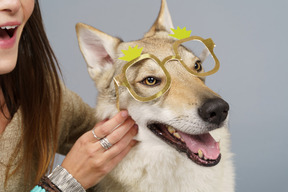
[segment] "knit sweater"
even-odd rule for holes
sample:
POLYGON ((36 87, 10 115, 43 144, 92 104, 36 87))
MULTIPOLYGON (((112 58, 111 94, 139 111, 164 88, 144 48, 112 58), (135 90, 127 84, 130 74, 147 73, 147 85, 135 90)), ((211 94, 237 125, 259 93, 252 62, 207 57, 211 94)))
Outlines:
MULTIPOLYGON (((74 143, 81 135, 87 131, 92 129, 96 122, 95 113, 93 109, 83 102, 81 98, 77 95, 66 88, 63 87, 63 100, 61 106, 61 110, 59 132, 59 136, 58 145, 59 143, 58 153, 65 155, 69 152, 74 143)), ((21 113, 19 109, 16 114, 14 114, 13 118, 7 126, 4 132, 0 136, 0 192, 15 192, 30 191, 34 187, 32 183, 24 183, 24 177, 22 168, 18 169, 17 171, 8 181, 6 188, 4 190, 5 173, 11 155, 16 155, 15 161, 12 162, 12 166, 10 170, 13 170, 23 155, 23 149, 21 148, 19 154, 13 154, 20 140, 22 132, 20 128, 21 122, 21 113)))

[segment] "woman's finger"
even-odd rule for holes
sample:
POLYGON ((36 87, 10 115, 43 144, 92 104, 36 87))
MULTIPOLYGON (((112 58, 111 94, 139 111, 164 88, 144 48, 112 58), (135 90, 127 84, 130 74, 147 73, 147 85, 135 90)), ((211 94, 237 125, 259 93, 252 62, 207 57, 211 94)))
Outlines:
POLYGON ((101 139, 110 134, 115 128, 123 123, 128 117, 128 111, 124 110, 117 114, 112 118, 110 120, 106 120, 99 123, 95 125, 95 127, 91 130, 90 135, 90 141, 94 141, 96 142, 101 139))
POLYGON ((107 159, 114 158, 116 156, 126 148, 136 135, 138 132, 138 126, 136 125, 134 125, 123 137, 108 150, 104 152, 106 153, 103 154, 107 155, 107 159))
POLYGON ((96 135, 95 130, 96 128, 102 125, 109 120, 106 119, 96 124, 92 130, 91 129, 92 135, 91 137, 91 134, 89 134, 90 139, 88 139, 96 142, 101 139, 101 138, 96 135), (92 139, 92 136, 94 136, 93 137, 92 139))
POLYGON ((99 146, 101 146, 102 150, 100 148, 100 151, 105 151, 111 148, 113 145, 122 140, 126 140, 123 138, 127 135, 127 131, 129 133, 130 131, 130 140, 135 136, 138 131, 138 127, 133 120, 130 117, 124 121, 121 125, 110 134, 106 137, 102 139, 95 143, 95 147, 98 151, 99 150, 99 146))
POLYGON ((116 129, 106 137, 111 144, 113 145, 123 138, 124 135, 135 125, 135 121, 130 118, 132 117, 130 117, 125 120, 127 121, 125 121, 116 129))

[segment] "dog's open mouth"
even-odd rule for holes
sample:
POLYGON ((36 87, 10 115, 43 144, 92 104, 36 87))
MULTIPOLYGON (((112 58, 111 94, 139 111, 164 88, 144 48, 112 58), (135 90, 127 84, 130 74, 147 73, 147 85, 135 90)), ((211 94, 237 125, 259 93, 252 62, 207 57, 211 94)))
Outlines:
POLYGON ((219 142, 216 142, 212 136, 208 133, 200 135, 191 135, 178 131, 170 126, 159 123, 154 123, 147 126, 151 131, 162 139, 166 142, 174 147, 181 152, 185 152, 190 159, 194 162, 200 165, 204 166, 209 167, 217 165, 220 161, 221 157, 219 145, 219 142))

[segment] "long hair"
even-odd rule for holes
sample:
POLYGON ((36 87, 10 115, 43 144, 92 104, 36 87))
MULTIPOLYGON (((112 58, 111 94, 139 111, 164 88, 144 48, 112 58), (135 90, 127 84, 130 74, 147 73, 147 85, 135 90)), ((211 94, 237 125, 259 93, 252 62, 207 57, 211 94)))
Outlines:
MULTIPOLYGON (((48 41, 44 28, 38 0, 35 0, 35 6, 32 14, 25 26, 19 43, 18 58, 15 69, 11 73, 0 76, 0 83, 9 112, 11 120, 14 114, 19 110, 21 114, 21 125, 18 130, 22 129, 22 137, 13 154, 19 153, 21 148, 24 150, 24 155, 22 160, 18 164, 16 168, 12 170, 9 165, 6 171, 6 178, 5 183, 19 168, 23 166, 25 179, 36 184, 40 179, 52 166, 57 146, 58 134, 57 129, 60 111, 61 95, 60 79, 58 76, 58 72, 61 74, 58 63, 48 41)), ((9 163, 15 161, 15 156, 11 155, 9 163)))

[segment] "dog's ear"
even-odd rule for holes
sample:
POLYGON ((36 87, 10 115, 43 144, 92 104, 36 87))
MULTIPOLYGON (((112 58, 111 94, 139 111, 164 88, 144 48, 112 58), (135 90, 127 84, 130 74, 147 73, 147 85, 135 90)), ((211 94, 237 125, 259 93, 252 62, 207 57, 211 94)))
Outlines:
POLYGON ((101 74, 102 74, 105 69, 112 67, 113 63, 113 58, 115 58, 117 45, 122 41, 117 38, 111 36, 88 25, 81 23, 77 23, 76 27, 76 31, 79 45, 81 51, 87 64, 89 74, 94 81, 101 74))
POLYGON ((161 7, 158 17, 151 28, 150 29, 145 35, 144 37, 147 37, 152 36, 158 31, 166 31, 170 33, 172 32, 171 29, 172 28, 174 28, 173 25, 169 10, 167 4, 166 0, 162 0, 161 7))

